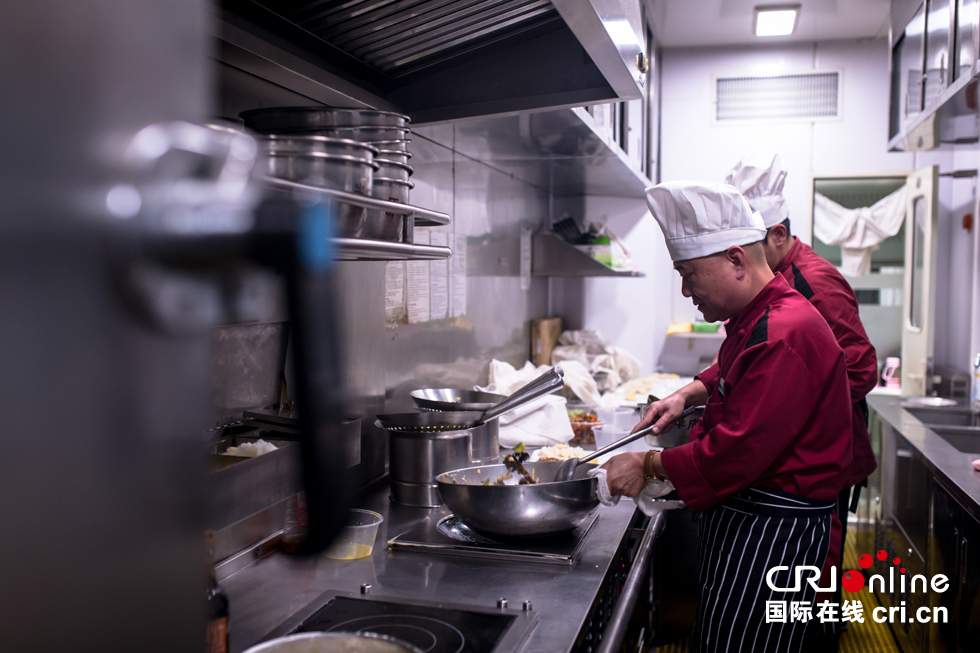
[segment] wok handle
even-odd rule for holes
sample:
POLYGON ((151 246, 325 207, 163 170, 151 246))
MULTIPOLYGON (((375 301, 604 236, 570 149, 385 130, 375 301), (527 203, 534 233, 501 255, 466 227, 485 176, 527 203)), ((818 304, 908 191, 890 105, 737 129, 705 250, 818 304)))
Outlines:
POLYGON ((485 411, 482 422, 488 421, 528 403, 540 397, 553 392, 564 387, 563 372, 560 367, 556 366, 544 374, 524 386, 515 392, 511 396, 485 411))

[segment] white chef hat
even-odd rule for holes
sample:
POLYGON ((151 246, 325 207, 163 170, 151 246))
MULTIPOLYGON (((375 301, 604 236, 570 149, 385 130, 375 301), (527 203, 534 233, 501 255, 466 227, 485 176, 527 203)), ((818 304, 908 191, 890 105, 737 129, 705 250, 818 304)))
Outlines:
POLYGON ((745 245, 760 241, 765 237, 766 231, 760 215, 753 212, 745 198, 732 186, 708 182, 686 181, 678 181, 660 184, 646 189, 648 207, 664 233, 667 246, 672 260, 677 261, 699 258, 724 251, 731 247, 745 245))
POLYGON ((767 228, 780 224, 789 216, 788 204, 782 194, 787 172, 778 153, 774 154, 751 154, 743 158, 729 173, 725 182, 737 188, 748 201, 753 210, 760 213, 767 228))

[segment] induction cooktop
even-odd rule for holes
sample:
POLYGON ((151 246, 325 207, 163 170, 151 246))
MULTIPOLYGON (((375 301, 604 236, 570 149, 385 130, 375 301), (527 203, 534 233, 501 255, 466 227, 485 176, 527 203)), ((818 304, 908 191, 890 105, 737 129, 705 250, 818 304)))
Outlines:
POLYGON ((380 634, 412 644, 425 653, 503 653, 519 652, 528 640, 537 622, 534 612, 504 608, 489 608, 455 604, 450 607, 440 603, 389 597, 373 597, 329 591, 324 593, 271 633, 266 639, 302 632, 351 632, 380 634))
POLYGON ((504 560, 519 560, 551 564, 574 565, 588 537, 598 518, 598 513, 593 514, 573 531, 548 538, 495 539, 481 534, 468 527, 445 508, 433 512, 410 529, 390 539, 388 543, 390 549, 504 560))

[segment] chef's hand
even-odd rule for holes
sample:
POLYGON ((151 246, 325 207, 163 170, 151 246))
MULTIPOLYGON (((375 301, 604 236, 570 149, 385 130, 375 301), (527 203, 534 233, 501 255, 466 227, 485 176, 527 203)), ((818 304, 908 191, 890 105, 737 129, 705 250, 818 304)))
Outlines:
POLYGON ((664 399, 650 404, 645 414, 638 424, 633 428, 632 433, 654 424, 653 433, 659 433, 672 427, 686 407, 686 401, 680 392, 675 392, 664 399))
POLYGON ((631 432, 635 432, 653 424, 653 432, 657 434, 669 430, 681 415, 687 406, 694 406, 703 405, 707 399, 707 389, 700 380, 696 380, 665 398, 650 405, 645 414, 631 432))
POLYGON ((601 467, 607 471, 607 484, 612 495, 624 495, 630 497, 634 497, 642 491, 646 483, 643 469, 644 453, 630 452, 617 455, 605 463, 601 467))

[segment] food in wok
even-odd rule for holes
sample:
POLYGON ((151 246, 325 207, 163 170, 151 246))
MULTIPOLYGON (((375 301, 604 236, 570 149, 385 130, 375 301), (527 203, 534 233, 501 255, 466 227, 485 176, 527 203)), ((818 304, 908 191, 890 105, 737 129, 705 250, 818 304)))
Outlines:
POLYGON ((537 482, 521 484, 514 471, 503 465, 491 465, 465 468, 443 473, 436 478, 440 493, 447 507, 462 521, 475 530, 490 536, 505 537, 538 537, 571 531, 588 518, 597 507, 596 480, 587 476, 592 464, 583 464, 576 469, 572 481, 553 482, 561 462, 521 462, 522 468, 537 482), (495 481, 501 476, 505 477, 501 485, 495 481), (491 483, 483 484, 486 479, 491 479, 491 483))

